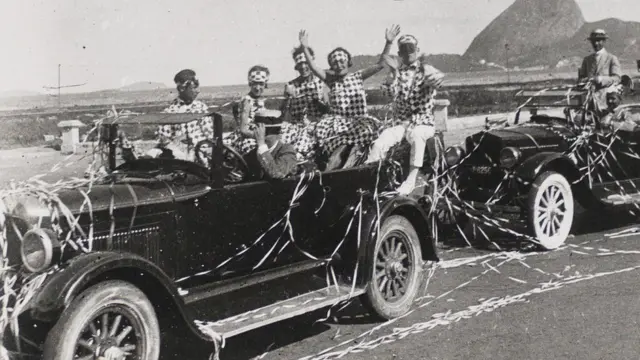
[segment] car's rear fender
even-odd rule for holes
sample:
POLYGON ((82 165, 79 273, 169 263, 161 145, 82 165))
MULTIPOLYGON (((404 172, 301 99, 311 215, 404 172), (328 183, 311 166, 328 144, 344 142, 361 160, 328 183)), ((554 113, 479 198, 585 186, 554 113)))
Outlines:
MULTIPOLYGON (((402 196, 397 196, 386 200, 382 200, 380 204, 379 211, 381 221, 380 227, 385 219, 393 215, 399 215, 404 217, 411 222, 419 236, 421 247, 423 260, 439 261, 434 238, 431 233, 428 220, 428 215, 425 211, 420 203, 414 199, 402 196)), ((370 278, 372 266, 367 266, 372 258, 377 236, 378 225, 377 221, 378 217, 378 209, 372 197, 363 203, 363 214, 362 225, 360 231, 360 240, 361 242, 358 254, 358 262, 365 265, 360 267, 358 279, 362 281, 370 278)))
POLYGON ((577 195, 573 198, 580 202, 582 206, 589 207, 594 204, 595 199, 585 180, 581 175, 576 165, 566 154, 554 152, 541 152, 528 158, 516 169, 515 173, 516 177, 520 180, 526 190, 528 189, 538 176, 544 172, 549 171, 554 171, 559 173, 566 177, 572 187, 572 191, 577 195))
POLYGON ((129 282, 144 292, 154 306, 157 315, 163 328, 180 331, 184 331, 183 324, 202 340, 209 340, 202 335, 186 312, 184 303, 172 281, 167 277, 159 267, 145 259, 133 254, 114 252, 94 252, 74 258, 62 271, 54 273, 43 285, 31 302, 29 308, 31 317, 37 320, 51 322, 56 320, 70 303, 86 289, 102 281, 116 279, 129 282))

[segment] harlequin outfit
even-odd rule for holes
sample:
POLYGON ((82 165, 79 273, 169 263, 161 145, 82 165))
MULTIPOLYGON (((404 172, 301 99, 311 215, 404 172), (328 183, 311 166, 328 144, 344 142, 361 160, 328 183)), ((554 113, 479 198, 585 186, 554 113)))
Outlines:
MULTIPOLYGON (((224 144, 233 148, 243 155, 248 153, 257 147, 256 141, 254 138, 246 137, 241 133, 239 128, 238 128, 222 140, 224 144)), ((249 124, 249 130, 254 130, 255 128, 254 120, 256 111, 263 109, 265 109, 265 98, 254 98, 249 95, 245 95, 240 101, 240 113, 244 112, 242 107, 248 104, 250 108, 248 120, 249 124)))
POLYGON ((299 161, 313 158, 316 141, 314 133, 315 127, 315 120, 320 118, 323 114, 318 105, 323 97, 325 84, 317 76, 311 76, 306 79, 300 77, 288 83, 294 88, 294 95, 288 98, 288 109, 290 116, 290 122, 282 122, 281 140, 286 143, 293 145, 299 161))
POLYGON ((367 108, 366 95, 363 84, 362 72, 358 71, 342 77, 327 75, 326 82, 329 87, 330 109, 330 114, 322 118, 316 126, 316 136, 320 147, 329 154, 342 145, 353 145, 368 146, 375 137, 378 120, 367 114, 367 108))
MULTIPOLYGON (((193 148, 199 142, 206 139, 213 140, 213 121, 208 115, 185 124, 178 124, 160 125, 155 132, 159 145, 168 143, 175 142, 178 137, 185 135, 187 142, 187 152, 193 148)), ((194 100, 191 104, 186 104, 181 98, 176 98, 169 106, 163 110, 163 113, 182 113, 205 114, 209 114, 208 105, 198 100, 194 100)), ((119 140, 123 152, 130 152, 136 156, 142 155, 122 133, 119 140)))
MULTIPOLYGON (((390 148, 399 143, 405 138, 411 145, 410 164, 415 167, 422 167, 427 140, 435 135, 433 109, 436 90, 427 80, 428 75, 439 72, 436 69, 417 60, 409 65, 404 65, 398 69, 392 82, 383 84, 382 89, 385 94, 393 98, 393 119, 392 126, 384 130, 373 144, 367 162, 374 162, 384 159, 390 148)), ((408 35, 409 39, 403 38, 399 39, 399 43, 404 40, 412 42, 416 39, 408 35)))
MULTIPOLYGON (((213 140, 213 121, 210 116, 206 116, 199 119, 183 124, 162 125, 158 127, 156 134, 159 138, 164 140, 173 141, 178 137, 185 135, 189 149, 195 147, 201 140, 213 140)), ((164 109, 162 113, 181 113, 208 114, 209 110, 207 105, 199 100, 194 100, 191 104, 186 104, 182 99, 178 98, 173 101, 169 107, 164 109)))

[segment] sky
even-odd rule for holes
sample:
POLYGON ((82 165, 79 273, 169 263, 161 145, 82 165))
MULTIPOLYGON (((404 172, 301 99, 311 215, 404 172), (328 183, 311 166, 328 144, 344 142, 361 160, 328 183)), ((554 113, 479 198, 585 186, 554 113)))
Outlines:
MULTIPOLYGON (((245 84, 247 70, 256 63, 270 67, 273 82, 290 80, 296 76, 290 54, 294 46, 298 45, 297 34, 300 29, 308 30, 310 46, 319 54, 319 65, 326 66, 325 54, 337 46, 344 46, 354 54, 377 54, 383 49, 385 29, 393 24, 400 24, 403 33, 411 33, 419 39, 421 50, 426 53, 463 53, 477 34, 511 4, 512 0, 263 0, 55 0, 4 0, 0 20, 0 39, 2 46, 2 57, 0 69, 0 91, 25 90, 44 92, 43 86, 57 86, 57 66, 61 63, 62 85, 88 83, 84 86, 64 91, 89 91, 118 87, 141 81, 161 82, 172 87, 174 73, 186 67, 195 70, 202 85, 245 84)), ((640 0, 577 0, 587 21, 594 21, 610 17, 640 21, 640 0)))

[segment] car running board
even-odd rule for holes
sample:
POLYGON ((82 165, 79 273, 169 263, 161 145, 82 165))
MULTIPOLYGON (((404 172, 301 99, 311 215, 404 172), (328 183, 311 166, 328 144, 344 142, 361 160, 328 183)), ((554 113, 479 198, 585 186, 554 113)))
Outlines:
POLYGON ((633 194, 613 194, 601 200, 605 203, 612 205, 638 204, 640 203, 640 193, 633 194))
POLYGON ((358 287, 354 288, 344 285, 337 285, 324 288, 307 293, 254 310, 215 322, 195 321, 198 328, 205 334, 209 334, 213 332, 221 335, 225 338, 229 338, 261 327, 326 307, 331 306, 363 294, 366 290, 358 287))

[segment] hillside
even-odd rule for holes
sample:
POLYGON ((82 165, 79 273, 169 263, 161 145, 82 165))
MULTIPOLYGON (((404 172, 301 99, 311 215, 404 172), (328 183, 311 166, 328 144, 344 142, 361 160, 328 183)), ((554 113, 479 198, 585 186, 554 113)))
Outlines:
POLYGON ((534 53, 525 54, 516 61, 523 66, 546 65, 551 67, 570 66, 572 64, 577 68, 580 64, 582 58, 592 52, 591 45, 586 39, 591 31, 596 28, 601 28, 608 32, 610 37, 605 46, 608 51, 618 56, 621 62, 628 64, 635 63, 635 59, 640 59, 640 22, 628 22, 617 19, 607 19, 592 23, 587 23, 580 28, 571 38, 548 46, 534 53))
POLYGON ((505 47, 507 43, 509 57, 514 57, 518 54, 532 53, 556 43, 569 39, 586 23, 581 10, 575 0, 517 0, 496 18, 482 31, 478 34, 462 57, 474 62, 483 61, 504 64, 506 54, 505 47))

